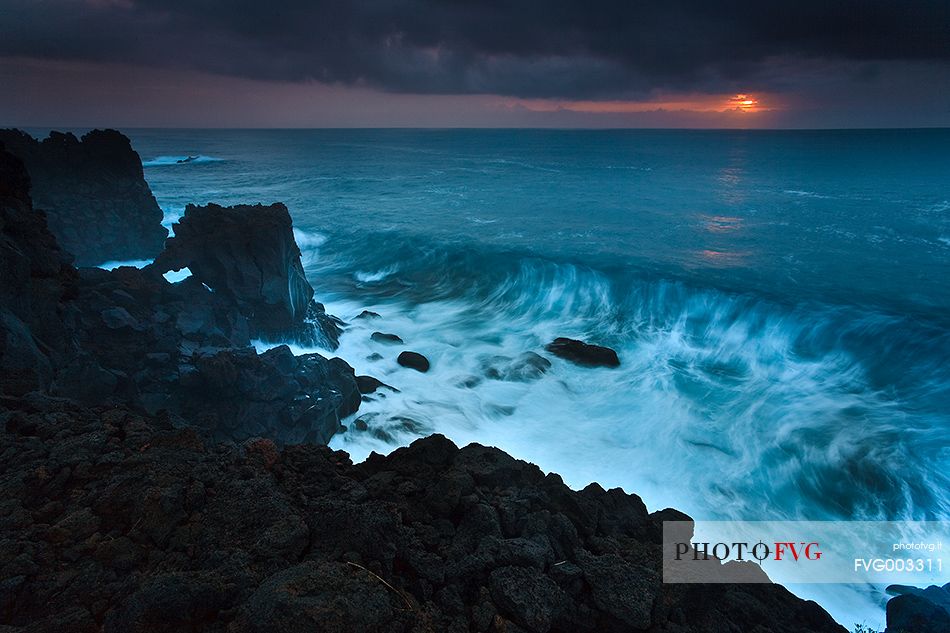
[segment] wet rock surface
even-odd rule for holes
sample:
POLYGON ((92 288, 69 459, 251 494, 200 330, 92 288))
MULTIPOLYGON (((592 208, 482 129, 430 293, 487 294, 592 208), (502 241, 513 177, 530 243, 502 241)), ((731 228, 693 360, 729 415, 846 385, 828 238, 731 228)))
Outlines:
POLYGON ((340 420, 357 409, 361 399, 353 371, 344 361, 311 354, 295 357, 285 345, 259 355, 250 346, 251 336, 260 331, 232 293, 212 291, 196 274, 174 285, 165 280, 156 265, 141 269, 125 267, 110 271, 93 268, 75 269, 46 227, 44 215, 32 208, 28 177, 19 159, 0 151, 0 334, 0 393, 19 396, 35 390, 84 403, 124 405, 145 412, 167 411, 178 425, 191 425, 211 439, 240 441, 261 434, 280 442, 326 442, 340 427, 340 420))
POLYGON ((163 214, 146 183, 140 158, 126 137, 114 130, 94 130, 78 139, 71 133, 52 132, 46 140, 38 141, 23 131, 0 129, 0 144, 24 163, 32 181, 31 195, 34 205, 46 213, 50 230, 64 250, 72 254, 79 266, 91 266, 113 260, 121 261, 154 258, 161 250, 168 231, 161 225, 163 214))
POLYGON ((49 388, 53 375, 53 364, 65 361, 69 351, 69 338, 62 324, 67 315, 64 303, 76 294, 78 277, 68 254, 62 251, 48 229, 45 214, 33 209, 30 193, 30 179, 23 164, 11 154, 0 150, 0 393, 22 394, 33 390, 49 388))
POLYGON ((482 360, 482 365, 485 376, 490 379, 517 382, 528 382, 539 379, 551 368, 551 361, 534 352, 528 351, 515 358, 511 358, 504 356, 497 356, 487 357, 482 360))
POLYGON ((411 351, 402 351, 397 358, 397 363, 402 366, 424 373, 430 369, 430 364, 428 359, 421 354, 411 351))
POLYGON ((372 333, 370 339, 376 342, 387 344, 402 344, 403 340, 397 335, 389 333, 377 332, 372 333))
POLYGON ((372 376, 360 375, 355 378, 359 393, 364 394, 371 394, 382 388, 394 392, 398 392, 398 390, 390 385, 387 384, 372 376))
POLYGON ((122 407, 89 407, 36 394, 5 398, 0 420, 0 488, 3 492, 0 531, 1 624, 10 632, 94 631, 131 633, 161 631, 277 632, 298 631, 465 631, 602 632, 639 630, 797 632, 842 631, 818 605, 798 599, 777 585, 663 585, 660 581, 661 513, 649 514, 638 497, 594 485, 575 493, 559 479, 496 449, 475 445, 460 449, 441 436, 431 436, 385 457, 375 455, 355 466, 344 453, 313 445, 278 447, 268 440, 211 445, 192 429, 175 429, 167 417, 142 415, 122 407))
POLYGON ((923 589, 914 587, 896 585, 888 587, 888 593, 898 594, 887 602, 886 609, 887 633, 913 632, 918 633, 950 633, 950 583, 941 586, 933 585, 923 589))
POLYGON ((590 344, 574 339, 559 337, 546 346, 547 351, 561 358, 582 366, 593 367, 605 367, 612 368, 620 366, 620 360, 615 351, 606 347, 590 344))
POLYGON ((277 203, 270 205, 241 205, 225 207, 214 204, 202 206, 188 205, 181 219, 173 226, 174 236, 167 241, 165 249, 153 264, 160 273, 188 268, 196 279, 216 293, 223 294, 236 304, 249 323, 252 337, 273 340, 293 339, 307 345, 317 344, 335 348, 340 334, 340 323, 326 314, 323 306, 313 301, 314 291, 306 278, 301 261, 301 253, 294 239, 291 217, 285 205, 277 203))

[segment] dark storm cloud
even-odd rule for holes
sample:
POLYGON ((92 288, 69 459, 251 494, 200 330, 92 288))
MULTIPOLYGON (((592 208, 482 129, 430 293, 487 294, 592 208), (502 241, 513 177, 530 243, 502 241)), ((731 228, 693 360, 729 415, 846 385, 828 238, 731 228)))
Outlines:
POLYGON ((574 0, 465 2, 460 0, 271 1, 221 0, 0 0, 0 55, 72 60, 124 62, 169 68, 187 68, 242 77, 296 81, 313 80, 372 86, 395 92, 434 93, 489 93, 528 97, 636 97, 657 89, 711 91, 747 87, 764 89, 782 85, 782 69, 798 62, 856 62, 856 72, 873 73, 873 64, 894 61, 950 61, 950 1, 812 0, 778 3, 696 0, 582 2, 574 0))

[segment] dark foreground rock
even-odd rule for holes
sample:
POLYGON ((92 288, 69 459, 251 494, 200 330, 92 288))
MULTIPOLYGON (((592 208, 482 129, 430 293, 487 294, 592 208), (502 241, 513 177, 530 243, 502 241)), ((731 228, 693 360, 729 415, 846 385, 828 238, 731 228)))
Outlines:
POLYGON ((262 434, 278 442, 326 442, 341 427, 340 420, 356 410, 361 400, 353 371, 344 361, 313 354, 295 357, 286 346, 258 355, 249 343, 256 329, 230 292, 214 292, 195 275, 174 285, 166 281, 154 265, 141 269, 125 267, 110 271, 94 268, 74 269, 48 230, 44 215, 31 207, 28 177, 21 163, 9 153, 0 151, 0 395, 20 396, 35 390, 87 404, 110 404, 150 413, 165 411, 177 425, 189 425, 215 440, 241 440, 262 434))
POLYGON ((950 633, 950 582, 942 587, 934 585, 923 589, 905 586, 888 586, 888 592, 898 594, 889 600, 886 607, 886 615, 887 627, 885 633, 950 633))
POLYGON ((68 337, 62 324, 67 315, 63 304, 77 293, 77 276, 70 257, 60 249, 47 227, 45 215, 33 210, 29 194, 30 180, 22 163, 10 154, 0 150, 0 393, 20 394, 39 389, 48 389, 53 378, 53 364, 65 360, 69 345, 68 337))
POLYGON ((338 321, 326 314, 323 306, 313 300, 314 292, 305 275, 301 261, 301 254, 294 238, 291 217, 285 205, 277 203, 270 205, 242 205, 227 207, 211 204, 204 206, 187 205, 183 217, 173 226, 175 235, 167 241, 165 249, 153 264, 160 273, 188 268, 197 280, 208 286, 213 292, 225 295, 236 303, 249 322, 252 337, 278 341, 290 338, 307 345, 321 345, 335 350, 341 332, 338 321))
POLYGON ((397 335, 389 333, 385 333, 376 331, 371 334, 371 340, 381 343, 390 344, 402 344, 403 340, 397 335))
POLYGON ((374 393, 382 387, 394 392, 398 392, 398 390, 374 377, 366 375, 360 375, 355 378, 359 393, 365 395, 374 393))
POLYGON ((515 358, 511 358, 503 356, 493 356, 482 359, 482 365, 485 376, 490 379, 517 382, 529 382, 540 378, 551 368, 551 361, 533 352, 526 352, 515 358))
POLYGON ((491 631, 512 633, 656 631, 703 632, 843 632, 820 607, 772 585, 663 585, 660 580, 661 520, 671 512, 649 514, 638 497, 592 485, 580 492, 570 491, 559 479, 496 449, 473 445, 461 449, 437 435, 354 466, 344 453, 317 446, 276 447, 269 439, 219 445, 206 444, 192 429, 174 429, 166 418, 142 415, 121 407, 83 407, 66 401, 33 395, 3 398, 0 418, 0 624, 6 633, 78 632, 131 633, 178 631, 234 633, 491 631))
POLYGON ((32 197, 34 205, 46 212, 50 229, 62 247, 75 257, 77 265, 90 266, 113 260, 152 259, 162 250, 167 231, 161 224, 163 215, 145 180, 140 157, 132 148, 129 139, 114 130, 95 130, 78 139, 72 134, 53 132, 41 142, 18 130, 0 130, 0 144, 24 163, 32 181, 32 197))
POLYGON ((619 367, 620 361, 615 351, 609 348, 590 344, 577 340, 560 337, 546 346, 547 350, 557 356, 579 365, 591 367, 619 367))
POLYGON ((421 354, 411 351, 403 351, 398 355, 397 360, 398 364, 418 371, 424 373, 430 369, 430 364, 427 358, 421 354))
POLYGON ((216 439, 240 440, 251 437, 266 437, 281 443, 308 443, 325 444, 341 428, 341 419, 359 410, 360 396, 352 369, 338 357, 328 360, 317 354, 294 356, 288 347, 281 346, 260 354, 251 349, 218 351, 212 354, 197 356, 194 361, 194 370, 181 378, 180 387, 171 391, 159 409, 173 410, 187 420, 189 425, 216 439))

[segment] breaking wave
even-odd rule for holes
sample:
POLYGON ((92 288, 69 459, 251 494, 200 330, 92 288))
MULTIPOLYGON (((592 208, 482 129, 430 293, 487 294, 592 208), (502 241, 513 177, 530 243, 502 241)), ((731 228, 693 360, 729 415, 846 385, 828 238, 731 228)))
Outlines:
POLYGON ((431 432, 443 432, 458 442, 491 443, 560 474, 574 487, 593 481, 638 492, 653 510, 670 504, 702 518, 932 520, 950 515, 950 417, 948 413, 950 334, 944 326, 876 310, 811 302, 779 301, 620 270, 604 270, 530 257, 422 246, 413 242, 395 250, 405 255, 396 271, 380 265, 394 251, 368 246, 327 258, 309 269, 330 312, 350 321, 337 352, 360 372, 374 375, 400 389, 360 408, 367 431, 352 429, 333 440, 359 460, 373 450, 386 451, 431 432), (495 369, 530 351, 545 354, 544 345, 559 335, 579 338, 614 347, 623 361, 620 370, 583 369, 552 357, 553 367, 537 381, 520 383, 498 380, 495 369), (393 332, 432 361, 432 370, 424 375, 398 366, 395 350, 369 339, 373 330, 393 332), (364 308, 381 314, 381 320, 352 320, 364 308), (384 270, 371 285, 355 271, 384 270))
POLYGON ((201 155, 175 155, 173 156, 160 156, 142 162, 143 167, 180 166, 198 164, 205 164, 224 160, 216 157, 201 155))

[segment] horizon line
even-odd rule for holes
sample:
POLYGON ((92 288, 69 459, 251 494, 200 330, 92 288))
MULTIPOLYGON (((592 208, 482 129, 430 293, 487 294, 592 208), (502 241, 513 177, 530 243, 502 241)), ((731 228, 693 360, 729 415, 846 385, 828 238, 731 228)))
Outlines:
POLYGON ((52 131, 62 130, 97 129, 138 130, 157 131, 161 130, 176 131, 317 131, 338 130, 342 131, 371 130, 440 131, 512 131, 516 130, 533 131, 685 131, 722 132, 786 132, 835 131, 839 132, 882 131, 950 130, 950 125, 840 127, 687 127, 644 127, 556 126, 298 126, 289 127, 249 126, 155 126, 97 124, 93 125, 72 125, 68 124, 48 125, 27 124, 29 125, 1 124, 0 129, 48 129, 52 131))

